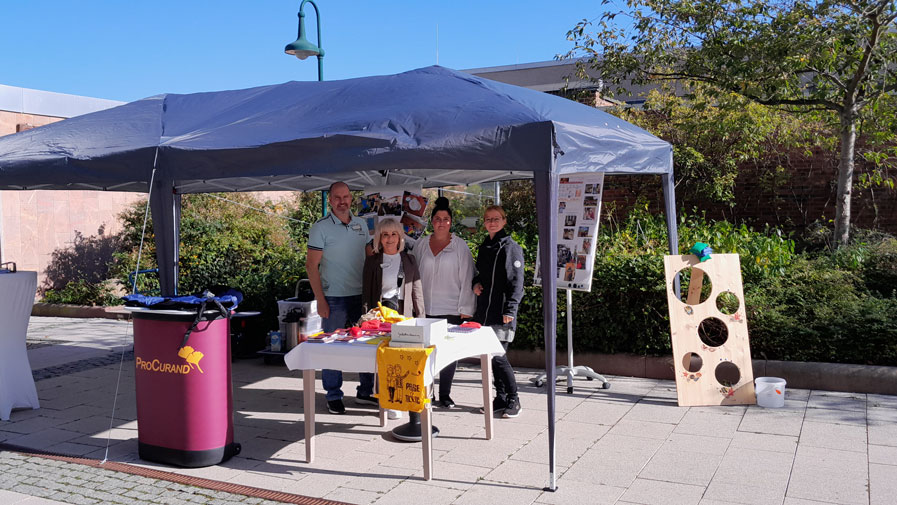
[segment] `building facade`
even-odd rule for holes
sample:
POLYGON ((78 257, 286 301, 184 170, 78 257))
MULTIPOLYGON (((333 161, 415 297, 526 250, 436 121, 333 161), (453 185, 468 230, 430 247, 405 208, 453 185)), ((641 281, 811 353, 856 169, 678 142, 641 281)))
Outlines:
MULTIPOLYGON (((43 284, 46 269, 55 250, 70 246, 79 232, 83 237, 120 232, 118 214, 143 195, 133 193, 117 192, 27 190, 23 191, 0 191, 0 262, 15 262, 19 270, 37 271, 39 287, 43 284)), ((120 105, 122 102, 0 85, 0 135, 12 134, 79 115, 120 105)))

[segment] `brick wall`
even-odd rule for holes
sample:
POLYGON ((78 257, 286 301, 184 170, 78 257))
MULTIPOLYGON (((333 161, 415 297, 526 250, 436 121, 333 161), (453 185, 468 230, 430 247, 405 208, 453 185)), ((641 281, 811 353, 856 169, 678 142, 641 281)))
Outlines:
MULTIPOLYGON (((677 208, 687 210, 690 214, 693 208, 706 212, 708 218, 733 220, 761 227, 767 223, 790 231, 801 231, 816 221, 829 222, 834 219, 837 175, 837 154, 817 149, 808 156, 798 151, 783 154, 764 165, 745 165, 740 168, 735 190, 735 207, 698 200, 687 200, 678 195, 677 208), (775 186, 769 178, 776 178, 775 186), (777 166, 784 170, 776 171, 777 166)), ((851 209, 853 226, 874 229, 897 235, 897 191, 881 187, 861 189, 856 186, 856 178, 866 169, 860 160, 857 165, 851 209)), ((650 202, 652 211, 662 212, 663 196, 658 176, 611 176, 606 181, 603 203, 624 211, 634 205, 640 195, 650 202)))
MULTIPOLYGON (((817 148, 810 155, 798 150, 777 154, 764 164, 747 164, 739 168, 739 176, 736 182, 734 207, 701 200, 690 200, 677 194, 677 208, 690 212, 695 208, 706 213, 709 218, 731 220, 761 227, 767 224, 789 231, 801 231, 817 221, 831 225, 834 219, 838 160, 837 153, 827 152, 817 148)), ((897 191, 883 187, 857 188, 856 181, 865 169, 863 161, 857 160, 851 207, 851 224, 856 227, 877 230, 897 235, 897 191)), ((640 196, 648 199, 652 212, 663 212, 663 195, 659 178, 648 176, 615 176, 607 178, 602 202, 624 212, 635 204, 640 196)), ((588 105, 600 107, 610 105, 595 90, 577 90, 569 92, 559 91, 551 93, 588 105)))
MULTIPOLYGON (((834 220, 837 190, 838 164, 837 154, 816 149, 808 156, 800 152, 786 153, 783 165, 785 169, 783 183, 773 190, 762 182, 762 176, 774 170, 775 166, 745 167, 738 181, 735 214, 745 216, 758 223, 775 223, 790 229, 804 228, 816 221, 828 222, 834 220)), ((851 222, 856 227, 880 230, 897 235, 897 192, 884 187, 858 188, 856 179, 868 169, 862 161, 857 161, 851 205, 851 222)))

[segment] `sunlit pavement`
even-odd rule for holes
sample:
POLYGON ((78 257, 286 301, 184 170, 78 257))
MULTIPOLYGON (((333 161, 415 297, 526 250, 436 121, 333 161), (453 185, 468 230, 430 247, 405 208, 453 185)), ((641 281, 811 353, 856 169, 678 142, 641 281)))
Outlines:
MULTIPOLYGON (((32 318, 28 333, 29 354, 42 408, 14 411, 9 422, 0 422, 0 443, 98 460, 107 460, 219 481, 356 504, 483 504, 732 504, 892 504, 897 493, 897 397, 890 396, 787 389, 785 408, 735 407, 678 407, 673 381, 608 376, 613 387, 604 391, 597 382, 578 381, 573 395, 567 395, 565 382, 558 387, 556 453, 558 490, 544 491, 549 475, 545 389, 533 387, 529 380, 538 370, 517 369, 523 413, 516 419, 496 419, 493 440, 485 440, 478 366, 460 365, 452 395, 459 408, 435 409, 433 419, 442 432, 434 441, 434 480, 422 481, 421 445, 396 442, 387 431, 402 421, 389 421, 388 428, 380 428, 375 408, 353 404, 356 374, 346 374, 346 416, 327 414, 323 391, 318 381, 316 460, 305 464, 300 374, 255 358, 233 362, 235 440, 242 445, 242 453, 221 465, 192 469, 174 468, 138 459, 133 356, 128 322, 92 319, 32 318)), ((102 503, 64 475, 72 472, 57 465, 43 467, 44 481, 64 483, 47 492, 37 490, 28 474, 5 474, 0 480, 0 499, 4 503, 102 503)), ((150 493, 128 497, 122 503, 204 503, 200 494, 181 495, 171 490, 163 501, 150 493)), ((240 495, 210 496, 207 503, 241 503, 240 495)), ((5 451, 0 460, 27 457, 5 451)), ((124 496, 133 489, 114 490, 107 496, 124 496)), ((253 497, 244 503, 269 503, 253 497)))

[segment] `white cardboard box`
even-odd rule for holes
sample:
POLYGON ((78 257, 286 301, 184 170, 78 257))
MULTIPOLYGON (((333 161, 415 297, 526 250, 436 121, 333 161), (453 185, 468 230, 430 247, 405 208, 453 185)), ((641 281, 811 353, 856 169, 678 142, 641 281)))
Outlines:
POLYGON ((317 316, 317 306, 316 299, 308 302, 303 302, 299 301, 294 298, 283 300, 277 300, 278 308, 278 318, 281 322, 291 309, 298 308, 303 312, 303 317, 317 316))
POLYGON ((422 318, 413 318, 401 322, 393 323, 391 327, 391 347, 427 347, 434 344, 436 341, 444 339, 447 335, 447 321, 444 319, 422 318))
MULTIPOLYGON (((316 315, 305 318, 303 318, 299 321, 298 330, 299 335, 309 336, 322 331, 322 318, 316 315)), ((279 329, 282 335, 287 335, 286 324, 281 321, 279 323, 279 329)))

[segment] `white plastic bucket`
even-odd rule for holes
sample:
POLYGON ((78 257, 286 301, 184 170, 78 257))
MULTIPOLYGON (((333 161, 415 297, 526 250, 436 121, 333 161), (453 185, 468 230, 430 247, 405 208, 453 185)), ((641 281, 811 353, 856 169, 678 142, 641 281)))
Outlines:
POLYGON ((755 379, 755 389, 758 406, 768 408, 779 408, 784 406, 785 396, 785 389, 786 383, 785 379, 774 377, 759 377, 755 379))

